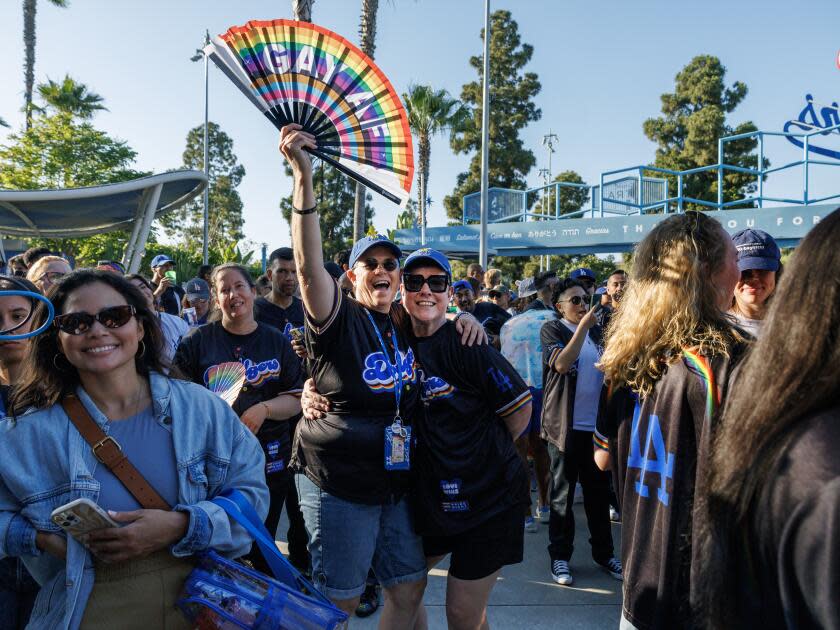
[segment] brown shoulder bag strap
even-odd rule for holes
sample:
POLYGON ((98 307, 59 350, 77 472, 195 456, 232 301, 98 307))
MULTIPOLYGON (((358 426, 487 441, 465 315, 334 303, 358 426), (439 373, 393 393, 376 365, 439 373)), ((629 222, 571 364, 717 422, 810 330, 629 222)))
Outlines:
POLYGON ((151 509, 172 510, 170 506, 146 480, 125 455, 117 441, 112 437, 107 435, 92 418, 77 396, 66 396, 62 401, 63 408, 74 425, 85 440, 91 447, 96 458, 102 463, 108 467, 144 509, 151 509))

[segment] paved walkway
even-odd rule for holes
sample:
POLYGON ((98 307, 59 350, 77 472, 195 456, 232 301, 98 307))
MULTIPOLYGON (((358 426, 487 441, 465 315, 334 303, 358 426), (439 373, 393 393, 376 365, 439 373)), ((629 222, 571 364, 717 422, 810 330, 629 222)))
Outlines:
MULTIPOLYGON (((530 630, 554 630, 558 628, 577 630, 617 628, 620 615, 621 583, 615 580, 592 562, 588 542, 588 533, 582 504, 575 504, 575 511, 577 528, 576 547, 570 566, 574 579, 574 586, 561 587, 551 580, 547 550, 547 524, 541 524, 538 533, 525 533, 524 563, 504 568, 491 596, 488 614, 491 627, 496 629, 523 628, 530 630)), ((446 630, 445 590, 448 563, 444 562, 430 573, 424 600, 427 610, 430 630, 446 630)), ((353 630, 371 630, 377 627, 379 617, 377 613, 368 619, 353 619, 349 627, 353 630)), ((612 524, 617 556, 619 552, 620 525, 612 524)), ((284 540, 287 527, 284 520, 279 529, 284 540)), ((281 549, 286 552, 285 543, 281 542, 281 549)))

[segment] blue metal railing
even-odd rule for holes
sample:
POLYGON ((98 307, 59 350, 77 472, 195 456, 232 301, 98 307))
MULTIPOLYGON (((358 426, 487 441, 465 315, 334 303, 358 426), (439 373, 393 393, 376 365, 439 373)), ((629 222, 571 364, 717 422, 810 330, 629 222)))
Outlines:
MULTIPOLYGON (((809 205, 840 198, 840 193, 812 199, 809 193, 809 170, 812 165, 840 167, 840 161, 830 161, 811 158, 809 150, 811 136, 840 132, 839 124, 804 133, 758 131, 724 137, 718 140, 718 160, 716 164, 680 171, 647 165, 638 165, 601 173, 598 185, 557 182, 524 191, 496 188, 491 188, 489 222, 558 219, 615 215, 622 216, 658 211, 669 213, 674 206, 677 212, 683 212, 685 204, 695 204, 709 209, 720 210, 746 204, 763 207, 765 202, 771 202, 795 205, 809 205), (765 168, 765 137, 802 138, 803 159, 770 168, 765 168), (802 166, 802 197, 787 198, 764 195, 764 179, 771 174, 802 166), (758 145, 757 169, 724 163, 725 144, 756 137, 758 145), (715 201, 684 196, 684 185, 686 177, 709 172, 717 173, 717 196, 715 201), (725 172, 743 173, 756 177, 756 194, 725 202, 723 185, 725 172), (560 191, 564 188, 589 189, 590 207, 564 214, 560 213, 560 191), (529 210, 528 195, 550 194, 552 188, 554 196, 554 213, 529 210), (670 196, 667 177, 675 178, 677 185, 676 195, 670 196)), ((464 196, 462 218, 464 224, 479 221, 479 192, 464 196)))

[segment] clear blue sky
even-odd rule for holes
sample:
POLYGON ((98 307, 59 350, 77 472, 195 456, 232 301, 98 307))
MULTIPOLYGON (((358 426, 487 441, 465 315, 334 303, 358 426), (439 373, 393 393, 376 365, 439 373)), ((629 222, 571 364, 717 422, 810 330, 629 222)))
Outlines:
MULTIPOLYGON (((764 130, 780 130, 785 121, 798 115, 808 91, 824 105, 840 99, 840 72, 834 64, 840 44, 840 1, 812 0, 807 3, 774 0, 626 1, 495 0, 492 9, 511 9, 523 39, 536 49, 529 70, 537 73, 543 87, 536 100, 543 117, 522 132, 527 146, 536 152, 539 162, 528 178, 535 186, 545 158, 540 139, 550 129, 561 137, 552 170, 576 169, 591 184, 603 171, 652 161, 654 146, 642 135, 641 122, 659 112, 659 94, 672 90, 674 76, 694 55, 707 53, 719 56, 728 69, 727 82, 745 81, 750 95, 729 119, 734 123, 750 119, 764 130)), ((36 82, 69 74, 105 97, 109 111, 96 116, 95 125, 124 140, 138 152, 137 168, 159 171, 179 166, 187 130, 203 121, 203 65, 189 60, 207 27, 213 35, 250 20, 291 17, 291 1, 103 0, 71 0, 69 9, 57 9, 43 0, 38 3, 36 82)), ((484 0, 395 0, 380 2, 376 60, 401 94, 411 82, 431 83, 459 96, 462 85, 476 77, 468 56, 480 53, 484 0)), ((289 230, 278 209, 278 199, 290 192, 291 181, 283 175, 275 130, 215 68, 211 67, 211 117, 234 139, 234 150, 248 172, 240 188, 245 207, 245 233, 250 241, 275 247, 289 242, 289 230)), ((0 115, 16 128, 22 125, 23 59, 21 2, 0 1, 0 115)), ((470 156, 452 154, 446 137, 437 138, 432 145, 429 225, 445 225, 442 199, 453 189, 457 174, 466 168, 470 156)), ((358 42, 360 0, 315 0, 313 21, 358 42)), ((396 206, 374 195, 375 224, 380 230, 395 227, 396 206)), ((798 159, 800 152, 781 140, 768 146, 768 156, 776 165, 798 159)), ((799 191, 798 179, 771 180, 770 186, 786 187, 789 195, 799 191)), ((828 176, 815 176, 828 190, 828 176)), ((0 143, 9 131, 0 129, 0 143)))

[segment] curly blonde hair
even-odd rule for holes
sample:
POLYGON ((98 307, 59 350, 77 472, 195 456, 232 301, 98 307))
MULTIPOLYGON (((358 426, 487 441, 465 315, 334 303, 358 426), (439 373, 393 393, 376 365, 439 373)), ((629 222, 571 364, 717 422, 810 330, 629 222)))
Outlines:
POLYGON ((678 358, 683 348, 695 349, 705 356, 729 356, 728 348, 732 342, 742 339, 719 307, 720 295, 709 278, 724 264, 729 236, 718 222, 699 212, 686 212, 660 222, 636 248, 633 266, 627 288, 607 329, 605 350, 599 366, 612 386, 628 386, 642 397, 648 396, 667 369, 668 363, 678 358))

